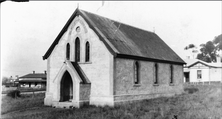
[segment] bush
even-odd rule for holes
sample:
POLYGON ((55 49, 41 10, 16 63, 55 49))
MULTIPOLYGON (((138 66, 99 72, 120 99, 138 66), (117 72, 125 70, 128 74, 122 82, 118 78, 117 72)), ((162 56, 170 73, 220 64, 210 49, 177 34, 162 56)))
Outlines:
POLYGON ((184 88, 184 91, 190 94, 192 94, 198 91, 198 88, 192 87, 193 88, 189 87, 191 88, 184 88))
POLYGON ((22 96, 20 95, 20 91, 18 90, 12 90, 14 91, 9 91, 11 92, 7 93, 7 96, 14 98, 15 98, 22 96))

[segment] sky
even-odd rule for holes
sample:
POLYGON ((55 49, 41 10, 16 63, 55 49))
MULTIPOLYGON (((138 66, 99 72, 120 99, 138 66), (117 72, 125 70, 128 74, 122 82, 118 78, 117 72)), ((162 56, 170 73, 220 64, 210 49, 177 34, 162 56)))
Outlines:
POLYGON ((149 31, 155 32, 158 36, 176 52, 181 58, 185 58, 187 51, 184 51, 184 47, 191 43, 197 45, 199 45, 213 39, 222 33, 221 26, 222 17, 221 15, 222 7, 221 9, 222 1, 146 1, 142 1, 138 2, 134 1, 89 1, 46 1, 15 2, 6 1, 1 4, 1 76, 12 77, 25 75, 34 71, 37 73, 42 73, 47 69, 46 60, 43 60, 42 57, 48 49, 55 39, 69 18, 78 6, 81 9, 133 26, 149 31))

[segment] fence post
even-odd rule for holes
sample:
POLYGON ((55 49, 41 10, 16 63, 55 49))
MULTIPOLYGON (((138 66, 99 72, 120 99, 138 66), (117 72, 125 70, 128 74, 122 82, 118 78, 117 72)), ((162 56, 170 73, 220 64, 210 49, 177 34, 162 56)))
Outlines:
POLYGON ((34 98, 35 97, 34 90, 35 89, 32 89, 33 95, 32 97, 34 98))
POLYGON ((17 91, 15 91, 15 99, 17 99, 17 91))

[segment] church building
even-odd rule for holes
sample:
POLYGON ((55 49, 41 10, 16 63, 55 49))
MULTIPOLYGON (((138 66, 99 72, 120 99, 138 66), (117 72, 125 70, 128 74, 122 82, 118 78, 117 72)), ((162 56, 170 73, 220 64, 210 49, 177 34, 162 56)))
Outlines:
POLYGON ((76 9, 63 28, 47 51, 43 57, 43 60, 47 60, 47 86, 44 104, 55 107, 66 108, 76 107, 78 108, 85 104, 100 106, 106 106, 104 105, 114 106, 121 103, 154 98, 162 96, 171 96, 183 93, 183 66, 185 63, 157 34, 103 17, 80 9, 76 9))

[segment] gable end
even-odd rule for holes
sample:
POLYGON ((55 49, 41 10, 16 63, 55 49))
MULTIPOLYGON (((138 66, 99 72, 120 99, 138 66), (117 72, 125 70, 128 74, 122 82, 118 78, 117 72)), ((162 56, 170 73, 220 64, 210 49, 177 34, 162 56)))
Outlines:
POLYGON ((44 60, 48 58, 51 54, 53 50, 58 43, 62 36, 67 30, 70 25, 76 16, 81 15, 87 23, 91 29, 93 29, 96 34, 97 34, 99 38, 105 45, 108 49, 112 55, 116 56, 116 55, 115 51, 117 52, 117 51, 114 46, 112 48, 112 44, 107 41, 109 40, 106 40, 105 36, 102 35, 101 31, 99 31, 99 29, 95 27, 95 26, 91 20, 90 22, 90 19, 83 13, 78 9, 75 10, 75 11, 69 19, 65 25, 56 38, 45 54, 44 53, 43 60, 44 60), (113 49, 114 49, 116 50, 114 51, 113 49), (106 42, 103 41, 105 40, 106 42))

